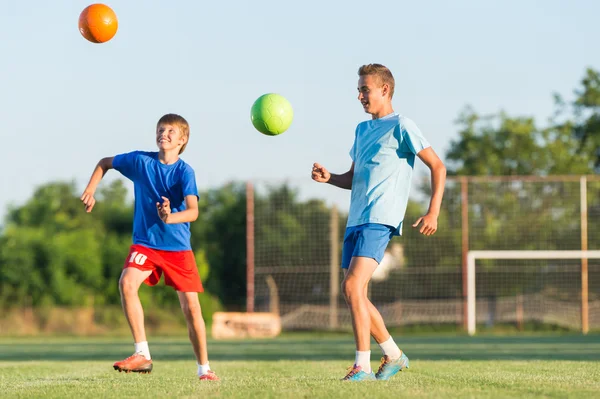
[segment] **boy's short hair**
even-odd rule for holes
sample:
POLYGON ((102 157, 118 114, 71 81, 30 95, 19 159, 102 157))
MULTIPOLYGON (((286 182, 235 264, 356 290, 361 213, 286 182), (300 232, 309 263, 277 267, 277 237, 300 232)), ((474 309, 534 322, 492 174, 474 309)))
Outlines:
POLYGON ((183 137, 186 137, 187 139, 186 143, 184 143, 179 152, 179 154, 183 153, 186 147, 189 140, 190 129, 188 123, 185 118, 179 115, 170 113, 172 114, 167 114, 161 117, 157 123, 157 129, 161 124, 165 124, 174 125, 178 127, 183 137))
POLYGON ((391 72, 388 68, 383 65, 379 64, 368 64, 360 67, 358 71, 359 76, 373 75, 377 77, 382 85, 387 84, 390 89, 389 93, 390 99, 393 97, 395 85, 395 81, 393 76, 391 72))

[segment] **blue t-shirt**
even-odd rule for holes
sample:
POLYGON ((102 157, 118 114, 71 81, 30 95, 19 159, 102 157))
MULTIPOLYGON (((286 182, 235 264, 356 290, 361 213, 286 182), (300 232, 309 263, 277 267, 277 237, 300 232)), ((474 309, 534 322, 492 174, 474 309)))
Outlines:
POLYGON ((388 225, 396 228, 396 235, 402 235, 402 225, 408 202, 414 164, 416 154, 430 146, 414 122, 406 117, 393 113, 381 118, 362 122, 356 127, 355 140, 349 155, 354 162, 354 174, 352 183, 350 208, 347 226, 355 226, 367 223, 375 223, 388 225))
POLYGON ((160 219, 156 206, 157 202, 163 203, 162 195, 169 199, 172 212, 175 213, 186 209, 185 197, 189 195, 198 195, 195 174, 192 168, 181 159, 170 165, 163 164, 158 160, 158 152, 136 151, 115 156, 113 160, 113 167, 134 183, 135 206, 134 211, 133 234, 133 243, 143 245, 151 248, 170 251, 182 251, 191 249, 189 223, 166 224, 160 219))

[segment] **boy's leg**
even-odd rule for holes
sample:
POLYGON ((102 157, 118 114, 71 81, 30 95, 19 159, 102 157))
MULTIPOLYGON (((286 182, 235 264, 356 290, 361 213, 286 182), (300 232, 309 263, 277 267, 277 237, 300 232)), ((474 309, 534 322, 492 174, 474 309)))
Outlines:
MULTIPOLYGON (((370 321, 370 334, 375 340, 379 344, 380 344, 388 340, 391 336, 388 331, 386 327, 382 317, 380 313, 372 303, 368 297, 368 282, 364 289, 364 296, 366 299, 369 313, 370 321)), ((348 275, 348 269, 344 269, 344 276, 348 275)))
MULTIPOLYGON (((369 316, 370 326, 370 334, 376 341, 384 353, 381 364, 376 374, 376 378, 382 380, 386 380, 390 378, 398 372, 409 367, 409 360, 396 344, 389 333, 387 329, 380 313, 371 302, 368 298, 368 279, 367 283, 364 287, 363 297, 366 302, 369 316)), ((359 339, 355 329, 355 337, 357 345, 357 366, 361 359, 361 354, 365 354, 362 360, 361 368, 366 372, 370 371, 370 367, 363 364, 370 360, 369 346, 365 346, 364 331, 361 330, 361 338, 359 339), (359 348, 359 341, 362 343, 359 348)), ((348 276, 357 258, 352 258, 351 267, 345 270, 344 288, 348 276)), ((353 319, 353 329, 355 326, 354 313, 352 313, 353 319)), ((370 343, 370 336, 366 342, 370 343)), ((344 294, 346 297, 346 292, 344 289, 344 294)), ((361 258, 369 260, 369 258, 361 258)))
MULTIPOLYGON (((387 329, 380 313, 368 298, 368 303, 371 322, 371 335, 375 340, 382 350, 384 355, 394 360, 399 358, 402 354, 402 352, 393 340, 387 329)), ((367 295, 368 288, 366 290, 365 295, 367 295)))
POLYGON ((345 276, 342 285, 343 294, 350 309, 351 313, 357 351, 368 351, 370 347, 370 337, 372 328, 381 329, 379 321, 383 322, 381 316, 372 318, 370 306, 371 304, 367 296, 368 284, 371 277, 378 264, 374 259, 363 257, 353 257, 349 268, 345 270, 345 276), (375 321, 375 325, 371 326, 371 320, 375 321))
POLYGON ((371 325, 370 333, 377 343, 380 344, 384 342, 390 338, 390 335, 386 327, 382 317, 380 313, 372 303, 367 295, 368 291, 368 286, 366 286, 364 295, 367 299, 367 306, 368 306, 371 325))
POLYGON ((203 319, 198 298, 198 293, 194 292, 181 292, 177 291, 181 307, 187 322, 189 338, 191 342, 198 364, 207 364, 208 360, 205 323, 203 319))
MULTIPOLYGON (((386 380, 405 368, 409 368, 409 359, 400 349, 394 341, 387 329, 380 313, 367 297, 371 324, 371 335, 379 345, 383 353, 383 358, 375 376, 379 380, 386 380)), ((365 296, 367 296, 368 286, 365 289, 365 296)))
POLYGON ((140 287, 143 282, 153 271, 143 271, 133 267, 128 267, 123 270, 119 281, 119 285, 122 307, 129 325, 135 342, 143 342, 147 341, 145 332, 144 321, 144 313, 138 293, 140 287))
POLYGON ((198 374, 201 380, 218 380, 217 376, 210 370, 208 358, 207 347, 206 329, 204 320, 202 314, 197 292, 183 292, 177 291, 182 310, 187 322, 189 338, 193 348, 194 353, 196 357, 198 366, 198 374))
POLYGON ((361 370, 367 373, 371 373, 370 358, 371 317, 368 304, 369 302, 366 293, 366 288, 371 277, 378 264, 375 259, 360 256, 351 258, 350 266, 346 272, 342 286, 343 294, 350 309, 354 334, 356 345, 356 355, 355 366, 359 366, 361 370))
POLYGON ((144 325, 144 315, 142 306, 138 295, 138 291, 140 286, 153 271, 145 271, 132 267, 126 267, 122 272, 119 284, 122 306, 133 336, 135 345, 135 353, 131 356, 122 361, 115 362, 113 366, 115 370, 130 372, 140 372, 145 373, 152 371, 152 363, 147 342, 144 325))

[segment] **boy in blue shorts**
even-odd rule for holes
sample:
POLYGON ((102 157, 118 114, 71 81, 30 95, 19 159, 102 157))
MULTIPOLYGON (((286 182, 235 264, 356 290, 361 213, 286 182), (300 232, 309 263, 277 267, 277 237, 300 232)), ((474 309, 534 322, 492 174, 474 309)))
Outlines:
POLYGON ((144 314, 138 294, 139 287, 144 283, 151 286, 156 285, 164 273, 165 283, 175 289, 188 326, 189 337, 196 357, 199 380, 218 380, 217 376, 209 367, 205 326, 197 293, 203 291, 190 241, 190 223, 198 218, 198 194, 194 170, 178 156, 184 151, 189 139, 189 125, 183 117, 175 114, 166 114, 158 121, 156 131, 156 142, 159 152, 136 151, 100 159, 81 198, 87 212, 91 212, 95 204, 94 194, 99 183, 107 171, 114 168, 134 183, 135 203, 133 229, 133 244, 125 261, 119 283, 122 306, 134 339, 134 355, 113 364, 115 370, 130 372, 149 373, 153 367, 144 326, 144 314))
POLYGON ((446 175, 446 168, 413 121, 394 112, 391 103, 395 85, 393 76, 388 68, 379 64, 370 64, 359 67, 358 98, 366 112, 372 116, 372 120, 360 123, 356 129, 354 142, 350 154, 353 161, 349 171, 343 174, 333 174, 316 162, 312 169, 312 180, 351 190, 350 208, 343 246, 342 261, 345 276, 342 286, 343 293, 351 312, 356 348, 355 362, 343 380, 357 381, 374 380, 386 380, 409 365, 409 359, 398 347, 389 333, 380 314, 367 297, 368 282, 383 256, 388 243, 393 235, 401 235, 404 216, 408 202, 413 168, 416 154, 431 170, 432 194, 428 211, 413 224, 422 234, 429 236, 435 233, 443 195, 446 175), (384 353, 377 373, 372 372, 370 361, 370 339, 372 335, 384 353))

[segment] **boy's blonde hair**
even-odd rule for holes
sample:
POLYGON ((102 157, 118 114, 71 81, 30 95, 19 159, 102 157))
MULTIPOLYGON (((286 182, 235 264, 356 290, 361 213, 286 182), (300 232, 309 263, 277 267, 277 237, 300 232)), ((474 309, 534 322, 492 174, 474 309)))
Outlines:
POLYGON ((187 138, 186 142, 184 143, 179 152, 179 154, 183 153, 188 143, 189 139, 190 130, 189 125, 185 118, 179 115, 170 113, 172 114, 167 114, 161 117, 157 123, 157 129, 161 124, 165 124, 174 125, 178 127, 183 137, 187 138))
POLYGON ((361 76, 372 75, 377 77, 382 86, 386 83, 389 87, 389 95, 390 99, 393 97, 395 85, 395 81, 393 76, 391 72, 388 68, 383 65, 379 64, 368 64, 360 67, 358 71, 358 75, 361 76))

